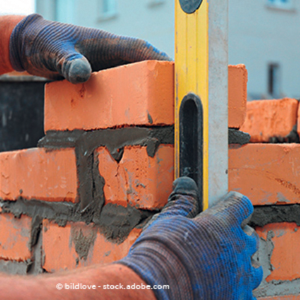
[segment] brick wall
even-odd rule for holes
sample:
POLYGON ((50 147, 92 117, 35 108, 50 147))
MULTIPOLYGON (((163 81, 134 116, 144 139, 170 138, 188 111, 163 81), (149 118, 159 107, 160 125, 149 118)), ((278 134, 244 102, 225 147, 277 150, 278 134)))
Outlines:
MULTIPOLYGON (((97 263, 109 263, 125 256, 147 219, 165 205, 173 180, 173 136, 174 132, 173 81, 173 63, 165 62, 147 61, 94 73, 88 83, 73 85, 65 81, 47 83, 45 90, 45 136, 40 140, 37 148, 0 153, 0 270, 13 274, 32 274, 77 268, 97 263)), ((265 269, 265 281, 255 293, 263 299, 298 299, 299 291, 299 262, 295 245, 300 242, 298 229, 299 223, 298 162, 298 144, 279 144, 283 141, 290 142, 295 138, 298 104, 293 98, 269 103, 273 107, 257 111, 269 113, 259 127, 254 119, 257 113, 251 107, 252 103, 246 103, 247 87, 247 72, 244 65, 229 66, 229 188, 240 191, 249 197, 255 206, 255 212, 252 221, 261 239, 261 244, 258 259, 265 269), (280 121, 270 115, 270 109, 275 112, 280 121), (254 140, 255 132, 259 131, 260 140, 254 140), (268 142, 261 145, 255 142, 268 142), (251 137, 242 131, 251 133, 251 137)))
POLYGON ((26 274, 57 271, 61 269, 71 269, 98 263, 107 263, 118 260, 126 255, 130 247, 140 233, 143 222, 164 206, 170 193, 173 180, 173 63, 149 61, 93 73, 88 83, 74 85, 64 81, 45 84, 45 137, 40 140, 37 148, 0 153, 0 190, 1 206, 0 221, 1 225, 0 246, 0 271, 16 274, 26 274))
POLYGON ((298 251, 300 244, 300 171, 300 153, 298 116, 299 102, 295 99, 284 98, 279 100, 265 100, 248 102, 245 121, 240 129, 251 134, 250 144, 241 146, 235 145, 230 145, 229 154, 229 189, 238 191, 248 196, 252 201, 255 207, 255 211, 250 224, 255 227, 260 239, 260 249, 256 258, 263 267, 264 271, 264 280, 254 294, 262 299, 282 299, 289 300, 300 299, 300 258, 298 251))

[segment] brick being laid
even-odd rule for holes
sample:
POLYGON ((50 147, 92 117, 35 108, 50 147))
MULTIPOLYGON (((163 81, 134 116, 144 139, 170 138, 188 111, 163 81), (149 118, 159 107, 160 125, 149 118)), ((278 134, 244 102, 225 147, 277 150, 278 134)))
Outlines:
POLYGON ((0 259, 6 260, 21 261, 25 261, 31 258, 30 240, 31 238, 31 218, 23 214, 20 218, 16 218, 11 214, 0 213, 0 218, 0 259))
POLYGON ((297 122, 298 100, 289 98, 283 98, 285 99, 266 100, 262 100, 247 102, 247 109, 246 118, 244 123, 239 130, 249 133, 251 136, 250 142, 256 143, 265 142, 269 142, 271 137, 285 137, 292 131, 293 127, 297 122))
MULTIPOLYGON (((136 63, 109 69, 98 72, 94 72, 88 82, 74 85, 65 80, 46 84, 45 93, 45 132, 52 130, 58 131, 79 129, 88 130, 110 128, 135 125, 140 126, 174 125, 174 63, 158 61, 144 61, 136 63)), ((230 66, 228 67, 229 119, 228 127, 238 128, 243 124, 246 112, 247 88, 247 71, 244 65, 230 66)))
POLYGON ((108 150, 104 147, 98 148, 96 152, 98 157, 100 175, 105 179, 104 192, 105 202, 126 206, 129 204, 138 208, 154 210, 153 209, 162 208, 167 202, 168 197, 172 189, 172 184, 174 177, 174 171, 173 167, 174 161, 174 149, 173 145, 160 145, 154 157, 149 157, 147 153, 146 147, 136 146, 125 146, 122 158, 119 162, 115 161, 111 156, 108 150))
POLYGON ((93 224, 86 225, 84 222, 69 222, 65 227, 61 227, 55 223, 44 220, 43 223, 43 249, 45 257, 43 268, 49 272, 53 272, 61 270, 73 269, 78 267, 96 264, 107 264, 121 259, 126 256, 131 246, 140 234, 141 229, 133 229, 122 243, 114 243, 108 240, 102 235, 97 227, 93 224))
POLYGON ((174 101, 173 62, 144 61, 105 70, 98 72, 94 72, 88 82, 74 85, 66 81, 53 82, 46 85, 45 92, 45 131, 52 130, 68 130, 81 129, 88 130, 133 125, 169 125, 174 124, 173 101, 174 101))
POLYGON ((48 151, 42 148, 32 148, 32 149, 4 152, 0 153, 0 198, 3 200, 16 200, 20 197, 28 200, 33 199, 48 201, 58 201, 77 202, 77 175, 75 151, 71 148, 67 149, 48 151))
POLYGON ((248 197, 254 205, 285 204, 300 203, 300 144, 248 144, 243 146, 237 146, 231 145, 229 148, 229 167, 228 171, 229 189, 237 191, 248 197))

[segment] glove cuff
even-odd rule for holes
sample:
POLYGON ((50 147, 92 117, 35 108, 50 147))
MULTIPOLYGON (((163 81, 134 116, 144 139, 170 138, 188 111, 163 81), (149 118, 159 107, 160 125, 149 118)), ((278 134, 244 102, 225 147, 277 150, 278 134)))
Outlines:
POLYGON ((21 72, 26 70, 23 59, 25 43, 24 38, 24 33, 28 26, 35 22, 39 19, 43 19, 41 15, 35 14, 31 14, 26 17, 19 22, 13 30, 11 35, 9 44, 10 62, 14 70, 19 71, 21 72))
POLYGON ((124 258, 116 263, 125 265, 130 268, 136 273, 149 285, 150 285, 157 299, 162 300, 185 299, 192 300, 194 297, 192 278, 193 274, 189 273, 189 267, 187 266, 180 246, 174 244, 170 241, 162 241, 154 237, 147 237, 133 246, 128 255, 124 258), (173 247, 173 251, 169 249, 173 247))

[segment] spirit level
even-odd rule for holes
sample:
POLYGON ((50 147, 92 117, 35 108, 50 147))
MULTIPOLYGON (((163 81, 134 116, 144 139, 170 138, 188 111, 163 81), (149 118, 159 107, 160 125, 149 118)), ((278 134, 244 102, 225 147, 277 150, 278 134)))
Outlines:
POLYGON ((227 32, 228 0, 175 0, 175 178, 182 176, 188 176, 194 179, 198 186, 200 195, 203 201, 203 209, 207 208, 227 192, 228 186, 227 172, 228 160, 228 77, 227 32))

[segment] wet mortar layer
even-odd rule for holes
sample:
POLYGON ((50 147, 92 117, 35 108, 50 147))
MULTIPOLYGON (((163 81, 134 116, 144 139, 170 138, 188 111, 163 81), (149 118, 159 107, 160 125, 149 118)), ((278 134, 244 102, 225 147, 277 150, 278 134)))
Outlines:
POLYGON ((244 132, 237 129, 231 128, 229 128, 228 131, 228 144, 237 144, 242 145, 246 144, 250 142, 250 138, 251 138, 250 134, 244 132))
POLYGON ((262 227, 268 224, 272 223, 293 222, 300 226, 300 204, 294 204, 290 205, 280 205, 258 206, 254 206, 254 212, 251 219, 249 223, 250 226, 255 227, 257 226, 262 227))
POLYGON ((69 222, 84 222, 87 224, 94 223, 100 231, 105 237, 107 239, 114 243, 120 243, 125 240, 133 228, 138 227, 146 219, 152 216, 155 212, 144 210, 140 210, 129 205, 126 207, 110 203, 106 204, 98 214, 92 215, 82 214, 79 204, 64 203, 58 202, 47 202, 33 199, 31 200, 27 200, 20 198, 15 201, 1 201, 0 204, 3 213, 12 213, 17 219, 23 214, 33 218, 31 232, 31 241, 30 243, 32 247, 38 243, 41 227, 41 220, 46 219, 54 222, 63 227, 69 222))

